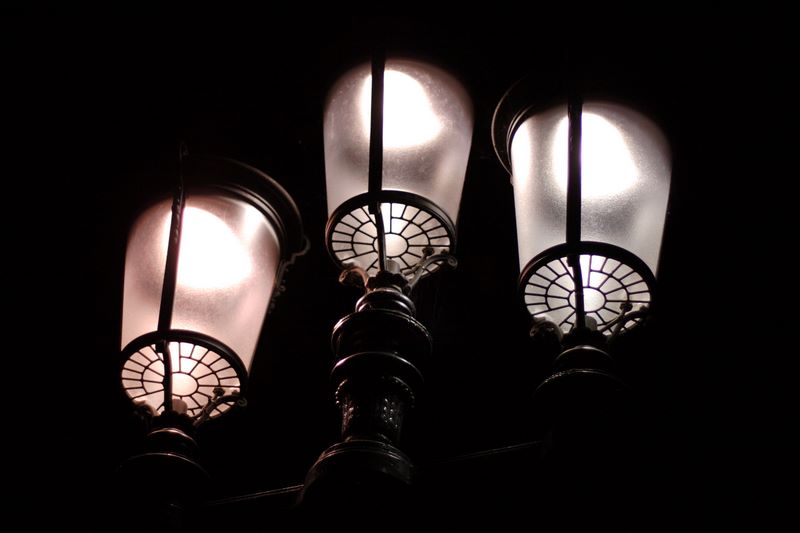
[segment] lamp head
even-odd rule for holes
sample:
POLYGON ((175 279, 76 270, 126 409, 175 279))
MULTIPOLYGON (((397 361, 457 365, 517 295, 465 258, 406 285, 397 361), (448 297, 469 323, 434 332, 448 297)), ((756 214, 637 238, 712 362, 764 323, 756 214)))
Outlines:
POLYGON ((189 156, 181 159, 181 177, 173 198, 161 200, 148 207, 134 222, 129 238, 126 260, 122 332, 122 387, 134 403, 149 407, 155 413, 179 412, 192 419, 196 425, 223 414, 233 406, 243 404, 248 372, 275 287, 280 285, 284 268, 307 247, 297 207, 283 188, 261 171, 233 160, 203 156, 189 156))
POLYGON ((473 120, 470 100, 460 83, 440 68, 414 60, 390 58, 378 67, 365 64, 350 70, 337 81, 329 92, 324 121, 325 155, 329 216, 326 234, 328 250, 334 261, 344 269, 357 273, 345 277, 365 287, 394 284, 407 293, 419 279, 454 262, 448 259, 455 246, 455 227, 471 141, 473 120), (372 138, 373 110, 380 111, 378 137, 372 138), (406 281, 390 281, 388 277, 369 283, 381 270, 406 281))
POLYGON ((654 304, 658 260, 666 215, 671 169, 669 144, 660 129, 649 118, 626 105, 603 99, 571 97, 568 103, 552 88, 528 79, 512 87, 499 104, 493 120, 493 140, 499 159, 510 173, 514 191, 521 276, 519 289, 532 320, 555 323, 565 335, 577 329, 596 331, 611 339, 640 323, 654 304))

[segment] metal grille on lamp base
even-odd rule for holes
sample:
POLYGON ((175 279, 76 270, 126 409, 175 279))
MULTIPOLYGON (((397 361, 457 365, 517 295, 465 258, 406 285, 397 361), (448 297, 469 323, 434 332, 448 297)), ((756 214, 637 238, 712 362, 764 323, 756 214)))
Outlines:
MULTIPOLYGON (((602 243, 583 242, 576 249, 563 244, 546 250, 531 261, 522 274, 520 283, 527 309, 533 318, 546 319, 556 323, 564 332, 568 332, 575 326, 575 287, 572 270, 568 262, 569 255, 579 255, 583 285, 585 315, 596 322, 598 329, 610 336, 612 330, 604 328, 620 316, 626 303, 631 305, 633 310, 650 305, 655 282, 653 274, 639 258, 620 248, 602 243)), ((620 332, 630 329, 643 319, 639 314, 621 324, 620 332)))
MULTIPOLYGON (((215 418, 230 409, 243 391, 243 385, 246 381, 246 374, 238 359, 229 348, 210 339, 192 332, 170 331, 167 340, 169 345, 172 367, 172 398, 184 401, 187 406, 186 414, 194 419, 200 417, 206 408, 207 414, 203 418, 215 418)), ((158 353, 156 346, 162 336, 151 332, 134 340, 123 350, 122 383, 126 393, 134 402, 142 402, 154 408, 157 413, 162 413, 164 409, 163 381, 165 372, 162 354, 158 353)))
MULTIPOLYGON (((381 209, 383 217, 387 258, 397 262, 404 274, 412 273, 416 264, 422 259, 430 255, 451 252, 454 244, 454 228, 446 215, 434 205, 424 199, 411 194, 394 191, 383 191, 381 195, 381 209)), ((360 195, 343 204, 333 213, 328 224, 327 233, 328 248, 334 260, 342 266, 356 265, 362 268, 371 276, 378 272, 378 233, 374 216, 369 211, 368 195, 360 195)), ((425 275, 435 271, 439 268, 439 263, 431 263, 425 267, 425 275)))

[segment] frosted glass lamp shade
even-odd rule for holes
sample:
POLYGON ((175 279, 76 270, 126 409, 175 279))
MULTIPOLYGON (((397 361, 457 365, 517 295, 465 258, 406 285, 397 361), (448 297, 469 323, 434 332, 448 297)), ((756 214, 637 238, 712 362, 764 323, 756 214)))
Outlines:
MULTIPOLYGON (((277 184, 256 170, 228 160, 210 159, 195 167, 206 172, 197 176, 187 175, 187 190, 183 211, 170 330, 158 332, 172 212, 172 199, 156 202, 139 216, 130 231, 126 255, 121 343, 125 360, 122 372, 123 387, 134 401, 146 403, 155 410, 163 410, 165 364, 162 346, 166 345, 170 356, 172 397, 191 416, 198 416, 215 396, 231 396, 242 392, 273 291, 286 258, 296 251, 296 238, 287 235, 287 226, 264 195, 226 180, 244 176, 290 205, 292 201, 277 184), (216 171, 220 185, 210 183, 209 171, 216 171)), ((219 415, 230 406, 222 401, 209 415, 219 415)), ((283 217, 292 220, 294 214, 290 212, 283 217)))
POLYGON ((532 317, 553 320, 567 332, 575 325, 575 275, 569 256, 579 257, 586 316, 601 329, 620 315, 622 307, 648 306, 651 301, 666 215, 671 175, 671 159, 669 145, 663 133, 649 118, 627 107, 614 103, 590 100, 583 104, 581 119, 581 175, 579 208, 570 212, 567 201, 568 175, 568 120, 566 104, 541 111, 522 113, 516 117, 498 152, 512 172, 521 276, 525 302, 532 317), (567 243, 567 217, 578 217, 580 228, 580 241, 567 243))
MULTIPOLYGON (((380 197, 386 235, 387 257, 396 261, 405 270, 411 269, 423 255, 427 247, 436 253, 451 251, 455 237, 454 222, 457 218, 472 135, 473 121, 471 101, 462 87, 452 76, 436 67, 416 61, 403 59, 387 59, 384 72, 383 140, 383 170, 380 197)), ((328 248, 336 263, 358 265, 373 274, 377 270, 378 256, 377 233, 373 216, 368 209, 368 182, 372 83, 370 64, 364 64, 349 71, 337 81, 328 94, 324 119, 324 143, 329 224, 327 231, 328 248)))

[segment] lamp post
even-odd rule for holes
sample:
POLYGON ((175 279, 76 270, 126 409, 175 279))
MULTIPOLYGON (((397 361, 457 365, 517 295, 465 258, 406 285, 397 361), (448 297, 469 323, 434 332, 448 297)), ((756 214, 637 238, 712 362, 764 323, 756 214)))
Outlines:
POLYGON ((405 412, 412 407, 422 381, 422 369, 431 351, 431 336, 416 317, 411 292, 418 279, 456 263, 452 255, 456 238, 455 227, 471 141, 473 120, 470 99, 456 79, 437 67, 414 60, 390 58, 377 54, 371 64, 360 65, 343 75, 330 90, 325 109, 324 140, 329 219, 326 230, 327 247, 333 260, 344 269, 340 280, 363 287, 365 294, 358 300, 355 312, 341 319, 332 332, 332 345, 336 361, 331 377, 342 414, 342 440, 324 452, 308 473, 303 494, 304 502, 325 500, 329 506, 360 486, 373 489, 377 484, 401 492, 414 478, 412 462, 398 447, 405 412))
POLYGON ((179 511, 199 488, 206 474, 196 460, 197 448, 193 433, 196 427, 227 412, 233 406, 244 403, 248 372, 273 292, 279 287, 284 267, 306 248, 300 217, 294 202, 278 183, 254 168, 229 159, 200 156, 182 156, 179 182, 172 199, 157 200, 139 215, 130 231, 126 255, 123 302, 121 383, 126 394, 152 422, 144 453, 128 459, 120 468, 120 478, 143 499, 179 511))

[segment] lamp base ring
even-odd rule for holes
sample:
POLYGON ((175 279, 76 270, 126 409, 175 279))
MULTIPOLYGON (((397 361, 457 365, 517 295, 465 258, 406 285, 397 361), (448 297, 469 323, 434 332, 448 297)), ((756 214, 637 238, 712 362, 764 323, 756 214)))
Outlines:
POLYGON ((401 451, 390 443, 364 439, 351 439, 336 444, 324 451, 309 471, 301 497, 304 503, 324 502, 330 504, 332 499, 347 499, 348 495, 360 491, 371 492, 375 494, 404 493, 412 483, 415 476, 415 469, 409 458, 401 451))
POLYGON ((226 345, 206 335, 186 330, 170 330, 166 333, 152 332, 136 338, 123 349, 121 375, 123 390, 134 403, 148 406, 155 414, 164 412, 164 376, 165 370, 163 358, 157 347, 162 343, 167 343, 170 348, 172 372, 172 387, 173 409, 178 405, 192 420, 216 418, 241 401, 245 393, 247 372, 238 356, 226 345), (175 399, 183 403, 175 404, 175 399))
POLYGON ((539 254, 530 261, 520 276, 520 289, 527 309, 534 320, 548 320, 556 324, 567 334, 575 326, 575 288, 572 269, 569 264, 569 256, 579 256, 583 281, 584 305, 586 317, 593 322, 598 330, 609 336, 616 330, 623 332, 632 328, 643 320, 643 312, 631 313, 630 319, 622 314, 631 311, 640 311, 651 307, 656 285, 655 278, 648 266, 638 257, 624 249, 606 243, 585 241, 573 245, 563 244, 552 247, 539 254))
MULTIPOLYGON (((371 277, 379 271, 378 258, 377 231, 374 215, 370 213, 370 203, 376 199, 382 204, 387 258, 397 263, 402 273, 407 276, 413 274, 418 263, 426 257, 437 254, 452 254, 455 247, 455 226, 445 212, 432 202, 418 195, 402 191, 384 190, 374 197, 366 193, 354 197, 343 203, 331 214, 326 229, 326 244, 332 259, 342 267, 354 265, 362 268, 371 277)), ((425 276, 437 270, 441 267, 437 261, 422 267, 425 276)))

